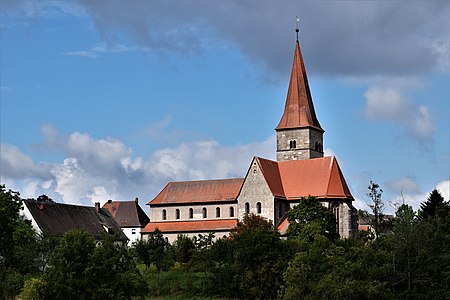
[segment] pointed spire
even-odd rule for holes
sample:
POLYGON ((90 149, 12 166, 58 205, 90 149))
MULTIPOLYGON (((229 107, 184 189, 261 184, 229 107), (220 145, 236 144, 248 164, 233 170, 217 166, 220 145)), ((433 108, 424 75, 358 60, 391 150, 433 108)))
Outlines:
POLYGON ((284 113, 278 125, 275 130, 289 129, 307 127, 313 127, 323 132, 325 130, 322 129, 316 116, 310 91, 305 68, 298 39, 297 39, 288 92, 285 107, 284 113))

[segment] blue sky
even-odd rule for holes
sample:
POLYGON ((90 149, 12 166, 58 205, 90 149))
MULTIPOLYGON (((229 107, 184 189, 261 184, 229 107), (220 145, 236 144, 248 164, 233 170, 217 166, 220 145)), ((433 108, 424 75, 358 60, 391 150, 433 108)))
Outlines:
POLYGON ((365 208, 364 199, 370 179, 381 185, 387 211, 392 210, 387 202, 399 203, 402 194, 406 202, 417 208, 435 186, 448 198, 450 186, 449 162, 450 118, 449 66, 450 4, 444 1, 335 1, 134 1, 132 5, 125 1, 11 1, 1 0, 0 4, 1 18, 0 52, 1 138, 0 179, 9 188, 20 191, 23 197, 35 197, 44 193, 57 201, 90 205, 96 201, 139 198, 142 205, 153 199, 168 181, 238 177, 244 176, 253 155, 275 159, 275 128, 283 112, 295 43, 295 16, 300 15, 300 40, 317 115, 325 131, 324 142, 327 154, 337 157, 359 208, 365 208))

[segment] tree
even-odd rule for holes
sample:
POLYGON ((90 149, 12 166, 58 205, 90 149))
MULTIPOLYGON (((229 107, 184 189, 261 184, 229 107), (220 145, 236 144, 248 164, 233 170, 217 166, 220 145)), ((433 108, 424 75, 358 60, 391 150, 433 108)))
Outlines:
POLYGON ((315 236, 319 234, 324 236, 332 240, 338 239, 338 234, 336 231, 336 218, 332 211, 323 206, 317 199, 318 198, 310 196, 300 200, 299 204, 292 209, 288 211, 289 226, 287 232, 288 239, 297 238, 300 240, 312 242, 315 236))
POLYGON ((434 189, 430 194, 427 200, 420 205, 419 218, 423 220, 423 219, 427 219, 427 218, 436 216, 437 214, 444 215, 448 214, 450 210, 450 206, 448 202, 445 202, 443 197, 437 189, 434 189))
POLYGON ((5 185, 0 185, 0 256, 4 264, 8 267, 12 266, 13 259, 14 239, 14 232, 16 227, 21 221, 19 211, 22 206, 22 200, 19 193, 11 190, 6 191, 5 185))
POLYGON ((87 280, 86 271, 90 264, 92 254, 95 248, 95 240, 87 231, 82 229, 68 232, 63 236, 51 257, 49 267, 45 272, 43 278, 45 285, 45 298, 52 299, 88 299, 92 296, 90 292, 94 283, 87 280))
POLYGON ((37 201, 45 202, 50 203, 54 203, 54 200, 46 195, 47 194, 43 194, 39 196, 38 196, 36 200, 37 201))
MULTIPOLYGON (((256 299, 275 298, 278 291, 282 284, 282 275, 287 265, 286 252, 283 241, 279 238, 279 233, 273 226, 271 222, 257 215, 251 214, 244 215, 243 221, 239 221, 237 225, 231 232, 230 239, 224 240, 213 245, 213 252, 217 251, 216 244, 226 249, 225 257, 217 263, 217 267, 212 270, 212 290, 217 291, 221 296, 228 297, 237 297, 247 299, 256 299)), ((212 257, 218 257, 214 253, 212 257)))
POLYGON ((374 215, 373 221, 373 225, 375 233, 375 238, 378 238, 380 233, 381 233, 381 228, 383 220, 383 216, 384 204, 381 197, 383 190, 379 188, 379 186, 377 183, 370 181, 370 185, 368 186, 369 192, 366 194, 369 198, 368 205, 371 209, 374 215))
POLYGON ((157 269, 158 277, 163 267, 165 259, 166 254, 166 250, 169 244, 163 236, 161 232, 156 228, 154 232, 150 233, 147 240, 139 240, 134 246, 137 257, 143 261, 147 268, 153 263, 157 269))

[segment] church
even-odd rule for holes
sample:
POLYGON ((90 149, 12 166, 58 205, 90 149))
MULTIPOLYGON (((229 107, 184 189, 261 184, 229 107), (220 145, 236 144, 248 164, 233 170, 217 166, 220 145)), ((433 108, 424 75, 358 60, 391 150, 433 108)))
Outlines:
POLYGON ((297 38, 284 112, 279 123, 275 128, 277 142, 276 161, 254 156, 244 178, 175 182, 169 182, 157 196, 148 203, 150 210, 150 221, 142 231, 143 238, 158 228, 171 243, 181 234, 192 236, 213 232, 217 238, 228 236, 230 231, 245 214, 253 213, 271 221, 281 234, 285 234, 288 224, 286 212, 299 203, 302 197, 315 196, 323 205, 332 210, 336 218, 336 229, 342 239, 353 236, 357 229, 357 213, 352 204, 354 200, 336 158, 332 156, 324 157, 323 146, 323 130, 316 115, 299 42, 297 38))

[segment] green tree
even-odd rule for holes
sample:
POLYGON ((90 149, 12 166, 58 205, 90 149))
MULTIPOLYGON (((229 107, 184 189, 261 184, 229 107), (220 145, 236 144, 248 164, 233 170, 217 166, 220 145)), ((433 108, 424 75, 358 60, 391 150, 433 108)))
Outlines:
POLYGON ((336 218, 331 210, 328 209, 321 204, 316 197, 309 196, 300 200, 299 204, 292 209, 288 211, 287 215, 288 215, 289 226, 287 232, 288 239, 297 238, 302 241, 313 242, 315 235, 322 235, 332 240, 338 239, 338 234, 336 231, 336 218))
POLYGON ((375 233, 375 238, 378 238, 382 230, 384 204, 382 200, 382 194, 383 190, 379 186, 377 183, 370 181, 370 185, 368 186, 369 192, 365 195, 369 197, 368 205, 371 209, 373 214, 373 219, 372 223, 375 233))
POLYGON ((19 213, 19 211, 22 206, 22 200, 19 193, 11 190, 6 191, 5 186, 0 184, 0 257, 2 258, 2 262, 8 267, 12 266, 13 260, 14 238, 14 233, 15 229, 21 220, 19 213))
POLYGON ((430 194, 427 200, 420 205, 419 216, 420 219, 427 219, 427 218, 436 216, 436 214, 447 215, 450 210, 450 204, 447 202, 445 202, 443 197, 440 192, 436 189, 434 189, 430 194))
POLYGON ((75 230, 67 233, 63 236, 51 257, 49 266, 44 275, 43 279, 45 283, 45 297, 56 299, 86 299, 91 298, 91 292, 94 282, 89 282, 86 271, 90 264, 92 255, 95 248, 95 239, 84 230, 75 230))
POLYGON ((169 244, 164 237, 159 229, 155 229, 155 231, 150 233, 146 240, 143 239, 134 244, 134 251, 139 259, 144 262, 147 268, 153 263, 157 269, 158 277, 165 264, 167 249, 169 244))
MULTIPOLYGON (((216 244, 225 248, 227 253, 222 260, 218 261, 218 266, 212 270, 212 289, 225 297, 237 297, 247 299, 260 299, 275 298, 279 289, 282 284, 282 275, 287 265, 287 252, 283 242, 279 237, 279 233, 270 222, 259 216, 252 214, 244 215, 243 221, 238 222, 237 226, 232 230, 230 239, 215 243, 213 247, 213 252, 217 249, 216 244)), ((217 253, 212 256, 217 257, 217 253)))

